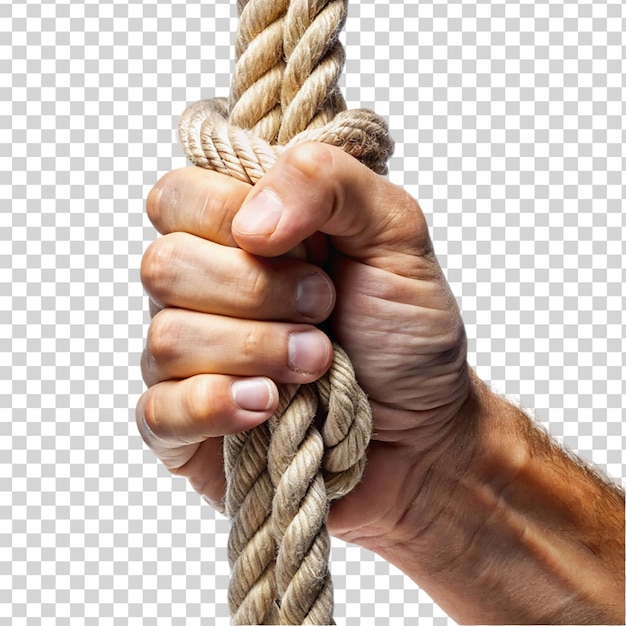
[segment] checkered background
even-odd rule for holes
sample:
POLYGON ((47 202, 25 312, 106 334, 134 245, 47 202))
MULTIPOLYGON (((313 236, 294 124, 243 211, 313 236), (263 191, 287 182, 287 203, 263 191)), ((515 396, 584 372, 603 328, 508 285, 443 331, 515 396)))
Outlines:
MULTIPOLYGON (((0 623, 16 625, 227 624, 227 521, 204 505, 183 479, 171 477, 145 448, 134 426, 134 406, 143 389, 138 364, 149 319, 138 273, 142 251, 156 237, 144 214, 144 197, 160 175, 185 163, 172 130, 187 102, 228 92, 236 17, 233 0, 0 0, 0 283, 1 400, 0 429, 0 623)), ((419 198, 429 220, 437 251, 462 308, 470 341, 470 358, 482 378, 529 409, 564 443, 620 481, 624 479, 624 215, 624 8, 620 0, 478 0, 352 0, 344 39, 348 58, 343 86, 350 106, 367 106, 388 117, 397 144, 390 177, 419 198)), ((439 607, 402 574, 369 552, 336 542, 332 553, 338 623, 349 625, 452 624, 439 607)))

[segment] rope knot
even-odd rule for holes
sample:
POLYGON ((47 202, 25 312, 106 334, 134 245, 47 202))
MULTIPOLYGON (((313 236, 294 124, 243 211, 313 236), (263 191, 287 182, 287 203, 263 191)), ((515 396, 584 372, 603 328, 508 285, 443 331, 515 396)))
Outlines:
POLYGON ((342 111, 321 127, 305 130, 297 134, 285 145, 271 144, 250 131, 230 123, 226 98, 216 98, 195 102, 183 112, 178 125, 179 143, 190 161, 196 165, 222 173, 252 184, 256 183, 271 166, 282 152, 297 144, 314 141, 326 143, 340 148, 357 159, 377 174, 387 174, 387 163, 393 151, 394 144, 389 135, 387 124, 383 118, 366 109, 342 111))

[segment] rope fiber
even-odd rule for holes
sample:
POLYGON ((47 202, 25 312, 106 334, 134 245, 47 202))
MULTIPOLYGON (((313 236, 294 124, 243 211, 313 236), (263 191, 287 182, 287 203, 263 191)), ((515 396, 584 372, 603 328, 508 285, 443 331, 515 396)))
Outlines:
MULTIPOLYGON (((304 386, 281 385, 279 407, 269 421, 249 431, 224 437, 224 460, 227 483, 224 509, 232 521, 228 547, 231 575, 228 598, 234 624, 334 624, 332 583, 329 571, 330 540, 325 522, 331 501, 348 493, 361 479, 373 424, 369 402, 357 383, 352 366, 344 350, 334 342, 334 358, 329 372, 317 382, 304 386)), ((379 174, 385 174, 393 146, 385 121, 374 113, 361 109, 348 111, 338 85, 344 62, 344 50, 338 38, 346 20, 347 0, 238 0, 239 22, 236 45, 237 58, 229 99, 217 98, 192 104, 181 116, 178 127, 179 143, 191 163, 255 184, 285 149, 303 142, 318 141, 339 147, 379 174)))

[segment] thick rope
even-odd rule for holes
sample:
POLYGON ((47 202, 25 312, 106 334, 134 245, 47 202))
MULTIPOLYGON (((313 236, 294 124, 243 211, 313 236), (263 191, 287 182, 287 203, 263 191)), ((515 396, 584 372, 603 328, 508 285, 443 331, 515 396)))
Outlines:
MULTIPOLYGON (((333 624, 332 587, 328 564, 330 541, 325 524, 330 502, 348 493, 361 479, 371 432, 371 411, 366 396, 357 385, 353 368, 343 349, 334 343, 333 365, 321 380, 305 386, 282 385, 279 408, 268 422, 251 430, 224 438, 224 454, 227 483, 225 506, 232 523, 229 539, 229 559, 232 571, 228 597, 234 623, 240 624, 333 624)), ((393 146, 384 120, 367 110, 347 111, 337 84, 345 58, 338 36, 346 17, 346 0, 238 0, 240 18, 236 50, 238 59, 231 88, 230 101, 219 99, 197 102, 184 112, 179 123, 179 142, 191 162, 254 184, 270 169, 281 152, 298 143, 320 141, 342 148, 376 172, 385 174, 393 146)))

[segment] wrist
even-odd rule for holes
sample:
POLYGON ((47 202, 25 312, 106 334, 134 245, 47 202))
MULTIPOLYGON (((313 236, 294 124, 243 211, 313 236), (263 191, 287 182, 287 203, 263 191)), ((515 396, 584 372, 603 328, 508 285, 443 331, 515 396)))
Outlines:
POLYGON ((393 563, 396 552, 400 557, 409 546, 412 551, 419 553, 421 562, 435 569, 445 566, 446 554, 433 548, 438 543, 444 541, 448 517, 446 512, 454 498, 458 496, 459 487, 476 464, 476 458, 482 454, 484 431, 488 429, 484 423, 484 405, 491 400, 491 393, 468 367, 468 377, 467 390, 461 402, 455 400, 437 410, 437 420, 426 421, 419 431, 419 438, 403 446, 399 453, 405 452, 406 482, 404 491, 407 496, 400 515, 384 534, 359 541, 362 545, 378 553, 393 563))
POLYGON ((390 533, 367 546, 410 576, 457 621, 469 623, 623 623, 624 495, 562 452, 524 413, 492 392, 472 374, 472 391, 454 423, 455 429, 435 447, 426 451, 416 464, 413 478, 414 498, 390 533))
POLYGON ((441 437, 419 454, 411 471, 412 499, 395 525, 384 535, 362 543, 401 569, 437 601, 448 614, 462 621, 481 620, 485 614, 471 614, 471 605, 478 594, 497 593, 495 589, 485 590, 486 580, 479 581, 481 572, 490 569, 490 554, 498 553, 498 560, 507 554, 512 542, 509 530, 499 536, 484 534, 484 528, 492 523, 489 516, 498 515, 498 493, 513 481, 525 462, 527 448, 520 446, 515 432, 518 427, 512 406, 492 392, 474 373, 470 371, 470 385, 466 400, 448 424, 441 437))
MULTIPOLYGON (((401 569, 434 598, 449 615, 462 622, 505 623, 505 619, 487 622, 485 607, 490 601, 488 597, 499 598, 498 582, 491 588, 489 577, 483 575, 507 557, 518 529, 509 527, 499 519, 499 495, 513 482, 525 463, 528 451, 515 433, 519 426, 514 408, 491 391, 472 371, 469 393, 461 408, 450 421, 448 431, 433 446, 423 451, 413 469, 414 496, 398 523, 385 536, 369 542, 368 547, 401 569), (496 533, 499 523, 505 532, 496 533), (493 532, 484 532, 487 526, 494 528, 493 532)), ((501 607, 495 607, 490 614, 504 616, 501 607)))

